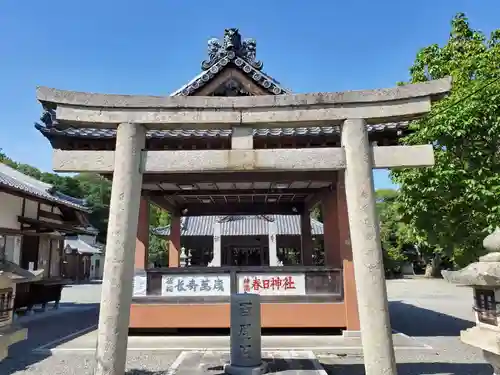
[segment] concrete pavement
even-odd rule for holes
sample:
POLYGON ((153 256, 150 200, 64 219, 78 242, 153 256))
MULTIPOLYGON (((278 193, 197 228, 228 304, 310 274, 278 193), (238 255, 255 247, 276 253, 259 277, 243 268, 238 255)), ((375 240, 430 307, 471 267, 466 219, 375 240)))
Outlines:
MULTIPOLYGON (((472 326, 472 297, 470 289, 457 287, 440 280, 405 280, 389 280, 388 285, 392 325, 399 333, 394 335, 399 375, 491 375, 491 369, 484 361, 480 352, 461 343, 458 338, 459 330, 472 326)), ((29 329, 29 340, 14 347, 8 360, 0 364, 0 375, 35 375, 91 375, 94 364, 95 333, 93 328, 97 322, 97 307, 95 303, 99 301, 99 285, 80 286, 64 290, 65 303, 83 307, 95 305, 93 309, 50 317, 26 323, 29 329)), ((220 374, 222 365, 228 358, 228 337, 133 337, 129 339, 129 351, 127 361, 128 375, 151 375, 155 374, 182 375, 220 374)), ((335 374, 350 375, 364 374, 359 342, 352 338, 350 342, 333 337, 315 335, 304 338, 264 336, 264 354, 271 368, 285 375, 331 375, 335 374)))

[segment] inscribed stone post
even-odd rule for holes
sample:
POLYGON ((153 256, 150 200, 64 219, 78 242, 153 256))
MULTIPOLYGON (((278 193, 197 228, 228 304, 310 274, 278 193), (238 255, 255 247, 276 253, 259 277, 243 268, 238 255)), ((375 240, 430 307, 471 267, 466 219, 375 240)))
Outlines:
POLYGON ((225 371, 229 374, 260 374, 262 370, 261 345, 261 317, 260 296, 256 294, 248 294, 233 294, 231 297, 230 317, 231 321, 230 345, 231 349, 230 360, 230 365, 226 366, 225 371))

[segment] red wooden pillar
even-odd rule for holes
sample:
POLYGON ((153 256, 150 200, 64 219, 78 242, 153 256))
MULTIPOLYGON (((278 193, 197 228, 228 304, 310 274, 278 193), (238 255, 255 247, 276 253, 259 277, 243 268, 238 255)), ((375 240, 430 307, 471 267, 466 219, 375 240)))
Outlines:
POLYGON ((344 180, 344 172, 340 171, 334 184, 335 189, 324 197, 322 201, 322 207, 324 230, 324 238, 325 266, 343 268, 344 301, 346 316, 346 328, 350 331, 359 331, 359 317, 357 303, 356 288, 352 258, 346 200, 344 180))
POLYGON ((149 204, 148 200, 142 197, 140 204, 139 216, 137 232, 136 238, 135 259, 135 269, 147 269, 148 267, 149 230, 149 204))
POLYGON ((180 263, 181 241, 181 216, 177 214, 176 215, 172 214, 171 219, 170 230, 170 234, 168 244, 169 267, 179 267, 180 263))
POLYGON ((346 313, 346 327, 348 331, 359 331, 360 329, 358 306, 357 301, 356 284, 355 280, 351 245, 345 189, 344 178, 345 171, 340 171, 338 174, 336 188, 338 216, 338 230, 339 238, 338 247, 343 270, 344 294, 344 301, 346 313))
POLYGON ((301 213, 301 251, 302 265, 309 266, 313 266, 313 242, 311 226, 311 219, 309 210, 305 210, 305 211, 301 213))
POLYGON ((325 266, 332 267, 341 268, 342 264, 338 245, 339 241, 339 235, 338 231, 339 225, 339 221, 337 203, 337 195, 335 190, 325 195, 322 200, 322 210, 324 230, 324 250, 325 266))

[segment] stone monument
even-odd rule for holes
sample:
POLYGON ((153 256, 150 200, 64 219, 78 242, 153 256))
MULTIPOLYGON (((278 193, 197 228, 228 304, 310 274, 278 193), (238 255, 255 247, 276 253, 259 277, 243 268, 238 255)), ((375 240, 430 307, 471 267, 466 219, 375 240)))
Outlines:
POLYGON ((266 364, 262 361, 261 346, 261 315, 260 296, 256 294, 232 294, 231 298, 230 313, 230 364, 226 365, 224 370, 226 374, 235 375, 259 375, 266 372, 266 364))
POLYGON ((479 258, 479 262, 475 262, 460 270, 456 271, 442 271, 443 277, 449 282, 473 287, 474 299, 474 303, 473 308, 475 312, 476 322, 476 326, 465 330, 461 332, 461 340, 465 343, 478 348, 482 349, 484 357, 492 366, 494 371, 494 375, 500 375, 500 321, 498 318, 500 313, 500 230, 498 227, 494 232, 486 237, 483 242, 483 246, 488 250, 488 254, 479 258))

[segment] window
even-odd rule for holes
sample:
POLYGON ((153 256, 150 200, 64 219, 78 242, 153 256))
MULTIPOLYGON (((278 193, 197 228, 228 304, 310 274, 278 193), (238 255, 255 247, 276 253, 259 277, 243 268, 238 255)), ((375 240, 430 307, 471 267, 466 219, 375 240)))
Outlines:
POLYGON ((2 263, 5 259, 6 240, 6 236, 2 235, 0 235, 0 260, 2 263))
POLYGON ((20 237, 16 236, 8 235, 0 235, 0 261, 9 261, 15 263, 19 261, 15 259, 16 240, 19 241, 20 237))

